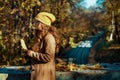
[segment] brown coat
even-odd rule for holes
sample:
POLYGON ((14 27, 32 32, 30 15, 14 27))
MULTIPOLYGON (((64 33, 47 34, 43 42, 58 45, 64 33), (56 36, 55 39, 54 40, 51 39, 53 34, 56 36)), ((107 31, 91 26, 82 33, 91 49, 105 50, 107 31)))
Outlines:
POLYGON ((31 80, 55 80, 55 59, 54 61, 55 53, 55 46, 56 48, 55 38, 50 34, 51 33, 47 34, 44 38, 40 44, 38 41, 37 44, 39 43, 39 47, 38 45, 39 49, 38 54, 36 57, 32 57, 32 69, 31 76, 31 80))

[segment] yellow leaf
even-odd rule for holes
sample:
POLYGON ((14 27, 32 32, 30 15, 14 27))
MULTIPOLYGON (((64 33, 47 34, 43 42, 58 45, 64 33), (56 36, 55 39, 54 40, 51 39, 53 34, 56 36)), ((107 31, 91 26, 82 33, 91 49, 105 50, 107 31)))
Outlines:
POLYGON ((22 39, 20 40, 22 49, 27 50, 27 47, 24 40, 22 39))

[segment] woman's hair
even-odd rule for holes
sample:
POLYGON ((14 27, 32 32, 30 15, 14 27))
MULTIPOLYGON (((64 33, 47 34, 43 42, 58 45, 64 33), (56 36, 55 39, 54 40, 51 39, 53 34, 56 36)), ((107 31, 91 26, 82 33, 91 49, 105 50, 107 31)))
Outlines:
POLYGON ((58 32, 56 28, 52 26, 51 28, 50 26, 48 31, 54 36, 56 43, 56 52, 57 54, 59 50, 59 46, 60 40, 58 34, 58 32))
MULTIPOLYGON (((49 32, 50 33, 54 36, 56 44, 56 48, 58 51, 58 46, 60 42, 59 35, 58 37, 58 32, 56 28, 52 26, 48 26, 43 24, 40 26, 42 27, 42 31, 41 35, 44 34, 45 35, 49 32)), ((35 35, 35 40, 37 40, 37 41, 41 39, 39 38, 35 35)), ((43 38, 45 36, 40 37, 43 38)))
POLYGON ((48 31, 54 36, 57 46, 60 42, 57 29, 54 27, 50 27, 48 31))

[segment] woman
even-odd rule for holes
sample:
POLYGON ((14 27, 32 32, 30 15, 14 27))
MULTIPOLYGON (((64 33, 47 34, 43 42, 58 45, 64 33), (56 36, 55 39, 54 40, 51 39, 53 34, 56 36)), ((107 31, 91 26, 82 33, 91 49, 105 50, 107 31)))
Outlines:
POLYGON ((55 53, 58 42, 59 44, 59 39, 56 32, 55 28, 51 26, 51 23, 55 21, 55 16, 53 14, 46 12, 40 12, 35 18, 36 22, 35 20, 35 43, 32 50, 28 50, 28 51, 27 55, 31 58, 32 62, 32 69, 31 76, 31 80, 55 80, 55 53))

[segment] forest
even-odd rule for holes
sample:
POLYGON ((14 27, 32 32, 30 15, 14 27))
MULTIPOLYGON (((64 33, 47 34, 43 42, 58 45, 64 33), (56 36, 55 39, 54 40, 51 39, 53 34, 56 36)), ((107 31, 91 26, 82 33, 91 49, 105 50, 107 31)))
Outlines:
POLYGON ((53 13, 56 17, 56 21, 51 25, 55 26, 59 33, 60 39, 60 44, 57 53, 56 57, 60 57, 61 58, 65 51, 76 46, 79 42, 83 41, 93 36, 102 31, 106 31, 104 32, 106 33, 103 38, 98 41, 99 46, 95 47, 96 49, 97 47, 97 53, 99 53, 95 56, 99 58, 95 59, 99 62, 120 62, 120 11, 120 1, 118 0, 106 0, 102 3, 101 4, 101 0, 98 0, 99 6, 95 8, 93 7, 85 8, 78 4, 84 0, 0 0, 0 57, 0 66, 21 65, 23 65, 27 63, 27 61, 24 56, 21 55, 22 52, 20 43, 20 39, 24 39, 26 43, 26 44, 30 50, 34 40, 33 37, 33 28, 34 26, 32 24, 34 20, 35 15, 40 12, 45 11, 53 13), (109 59, 106 59, 105 55, 108 55, 109 59), (109 53, 110 54, 112 55, 110 57, 109 53), (107 53, 105 54, 105 52, 109 52, 107 53))

